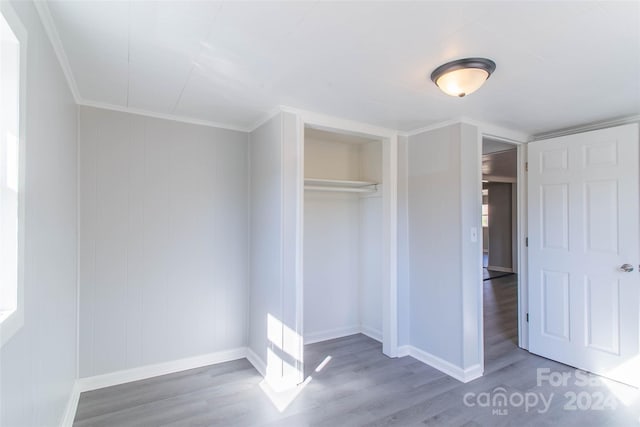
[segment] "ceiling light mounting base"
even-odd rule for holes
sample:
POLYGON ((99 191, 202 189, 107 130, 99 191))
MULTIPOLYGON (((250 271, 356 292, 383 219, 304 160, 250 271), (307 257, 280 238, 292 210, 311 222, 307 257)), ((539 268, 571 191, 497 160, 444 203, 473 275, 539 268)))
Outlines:
POLYGON ((489 78, 496 68, 495 62, 486 58, 473 57, 460 59, 446 63, 436 68, 431 74, 431 80, 444 92, 452 96, 463 97, 479 89, 485 81, 489 78))

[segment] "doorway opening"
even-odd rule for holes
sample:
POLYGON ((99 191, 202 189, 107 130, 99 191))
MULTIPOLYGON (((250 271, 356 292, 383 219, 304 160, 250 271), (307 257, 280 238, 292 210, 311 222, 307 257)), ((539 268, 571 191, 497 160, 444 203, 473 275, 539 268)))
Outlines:
POLYGON ((518 252, 519 248, 518 231, 518 152, 517 145, 484 137, 482 141, 482 216, 483 282, 484 348, 485 373, 489 373, 499 366, 502 358, 519 346, 519 337, 518 252))

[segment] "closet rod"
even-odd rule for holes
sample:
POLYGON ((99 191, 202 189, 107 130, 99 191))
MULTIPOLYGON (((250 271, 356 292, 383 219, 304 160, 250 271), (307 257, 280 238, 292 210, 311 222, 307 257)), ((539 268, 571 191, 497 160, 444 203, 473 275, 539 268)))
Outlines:
POLYGON ((372 193, 377 191, 377 187, 375 184, 371 187, 343 187, 327 186, 305 185, 304 190, 317 191, 346 192, 361 193, 372 193))

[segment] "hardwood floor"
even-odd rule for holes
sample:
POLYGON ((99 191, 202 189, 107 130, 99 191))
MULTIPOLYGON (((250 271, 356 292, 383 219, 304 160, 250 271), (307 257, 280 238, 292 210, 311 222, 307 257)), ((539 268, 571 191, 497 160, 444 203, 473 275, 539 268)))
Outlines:
POLYGON ((485 375, 477 380, 464 384, 410 357, 390 359, 382 354, 380 343, 360 334, 306 346, 305 351, 308 384, 282 413, 277 409, 260 387, 261 377, 245 359, 88 392, 82 393, 74 425, 79 426, 325 426, 393 426, 637 426, 640 413, 638 390, 591 376, 593 384, 581 387, 575 384, 577 371, 569 367, 531 354, 517 347, 515 275, 484 282, 485 316, 485 375), (566 386, 553 387, 547 380, 539 387, 537 383, 537 368, 548 368, 550 372, 570 375, 566 386), (507 396, 507 406, 491 405, 500 392, 507 396), (328 359, 321 371, 315 369, 328 359), (577 402, 571 401, 574 392, 577 402), (542 402, 549 402, 548 409, 542 402), (531 404, 525 409, 525 401, 531 404))

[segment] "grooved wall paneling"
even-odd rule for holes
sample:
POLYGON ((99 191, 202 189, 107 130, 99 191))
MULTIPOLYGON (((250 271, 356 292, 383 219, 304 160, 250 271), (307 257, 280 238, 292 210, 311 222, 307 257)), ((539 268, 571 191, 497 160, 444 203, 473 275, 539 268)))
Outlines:
POLYGON ((246 346, 248 229, 247 135, 243 133, 175 122, 86 107, 80 108, 80 376, 85 377, 246 346))

